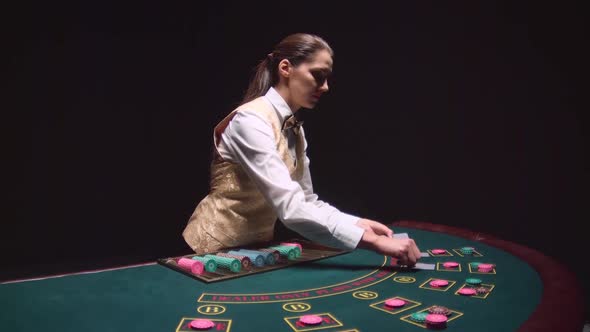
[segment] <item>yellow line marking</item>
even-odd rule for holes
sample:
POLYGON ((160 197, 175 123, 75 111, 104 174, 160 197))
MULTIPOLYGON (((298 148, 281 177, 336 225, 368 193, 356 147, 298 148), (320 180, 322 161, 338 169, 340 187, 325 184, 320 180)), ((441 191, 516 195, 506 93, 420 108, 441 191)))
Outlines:
MULTIPOLYGON (((268 301, 235 302, 231 301, 211 300, 203 300, 203 297, 208 296, 222 296, 226 297, 253 296, 273 296, 314 291, 315 290, 332 288, 366 278, 379 272, 382 272, 381 268, 387 263, 388 257, 384 256, 384 260, 380 268, 373 271, 363 276, 347 281, 336 284, 319 287, 317 288, 282 292, 268 293, 225 294, 217 293, 202 293, 197 301, 200 303, 218 303, 241 304, 252 304, 271 303, 293 301, 293 298, 268 301)), ((354 291, 372 286, 388 279, 398 273, 395 271, 377 281, 359 286, 354 288, 323 295, 312 296, 303 298, 304 300, 327 297, 354 291)))

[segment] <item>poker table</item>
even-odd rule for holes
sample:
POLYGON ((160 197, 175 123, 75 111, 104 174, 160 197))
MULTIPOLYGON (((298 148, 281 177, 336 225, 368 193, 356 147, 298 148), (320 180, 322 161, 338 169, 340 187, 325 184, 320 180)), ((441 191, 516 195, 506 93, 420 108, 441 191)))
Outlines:
POLYGON ((435 270, 417 270, 392 266, 396 261, 369 251, 359 249, 328 258, 294 265, 285 268, 212 283, 203 282, 153 262, 131 266, 32 280, 1 283, 0 288, 0 326, 3 331, 196 331, 188 325, 195 319, 208 319, 214 324, 210 331, 425 331, 426 325, 411 318, 417 312, 427 312, 434 306, 444 306, 448 311, 447 331, 581 331, 583 323, 583 303, 579 285, 574 275, 558 262, 532 249, 484 234, 437 224, 412 221, 400 221, 391 225, 396 233, 408 233, 428 255, 419 262, 436 265, 435 270), (489 292, 472 296, 459 294, 460 289, 469 287, 465 281, 470 278, 479 279, 489 292), (494 269, 483 274, 472 268, 472 262, 491 263, 494 269), (321 316, 321 323, 312 325, 301 323, 300 318, 307 315, 321 316), (396 308, 386 304, 389 299, 403 300, 404 305, 396 308), (431 282, 436 279, 448 281, 445 287, 432 287, 431 282), (473 255, 462 255, 462 247, 474 247, 473 255), (447 270, 443 264, 450 261, 460 264, 447 270), (444 249, 445 255, 433 255, 431 249, 444 249))

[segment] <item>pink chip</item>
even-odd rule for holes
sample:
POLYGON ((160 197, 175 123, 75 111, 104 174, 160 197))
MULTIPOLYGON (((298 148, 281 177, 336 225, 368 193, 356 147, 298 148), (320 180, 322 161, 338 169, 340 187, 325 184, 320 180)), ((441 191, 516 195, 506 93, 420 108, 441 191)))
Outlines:
POLYGON ((210 320, 206 319, 196 319, 192 321, 191 321, 189 325, 191 328, 196 329, 203 330, 212 328, 212 327, 216 325, 210 320))
POLYGON ((178 260, 177 264, 182 268, 190 271, 192 266, 195 261, 196 260, 188 259, 190 258, 185 258, 183 257, 178 260))
POLYGON ((448 281, 447 280, 439 279, 435 279, 428 284, 433 287, 443 287, 448 285, 448 281))
POLYGON ((385 305, 391 307, 401 307, 405 305, 406 303, 405 301, 398 299, 389 299, 385 301, 385 305))
POLYGON ((299 321, 307 325, 316 325, 321 323, 323 319, 319 316, 315 315, 305 315, 300 317, 299 321))
POLYGON ((492 264, 482 263, 478 265, 478 269, 490 270, 493 269, 494 265, 492 264))
POLYGON ((191 273, 199 275, 203 273, 204 268, 204 264, 200 261, 195 260, 183 257, 179 259, 178 264, 179 266, 185 270, 190 271, 191 273))
POLYGON ((195 261, 192 266, 191 268, 191 272, 194 274, 198 275, 202 275, 204 271, 204 263, 200 261, 195 261))
POLYGON ((443 262, 443 267, 446 268, 455 268, 459 266, 459 263, 455 262, 445 262, 444 264, 443 262))
POLYGON ((446 252, 446 250, 442 249, 435 249, 431 250, 432 253, 436 255, 445 254, 446 252))
POLYGON ((425 318, 426 323, 439 324, 447 322, 448 318, 444 315, 438 314, 428 314, 425 318))
POLYGON ((469 296, 474 295, 476 294, 476 290, 471 288, 461 288, 458 292, 459 294, 469 296))

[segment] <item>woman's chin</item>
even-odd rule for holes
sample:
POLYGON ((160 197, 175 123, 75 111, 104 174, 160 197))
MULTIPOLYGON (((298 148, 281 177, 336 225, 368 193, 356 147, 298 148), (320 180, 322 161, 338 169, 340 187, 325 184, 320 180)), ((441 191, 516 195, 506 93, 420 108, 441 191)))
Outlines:
POLYGON ((304 108, 311 109, 315 108, 319 101, 320 100, 313 100, 315 101, 311 101, 302 106, 304 108))

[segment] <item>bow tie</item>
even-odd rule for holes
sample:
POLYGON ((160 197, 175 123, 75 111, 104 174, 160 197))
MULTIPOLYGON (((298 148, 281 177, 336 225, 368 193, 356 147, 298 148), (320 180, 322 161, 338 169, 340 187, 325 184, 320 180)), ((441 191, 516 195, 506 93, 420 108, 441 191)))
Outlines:
POLYGON ((282 130, 287 130, 291 128, 292 128, 295 134, 299 135, 300 128, 303 123, 303 121, 299 121, 294 115, 291 115, 284 121, 282 130))

